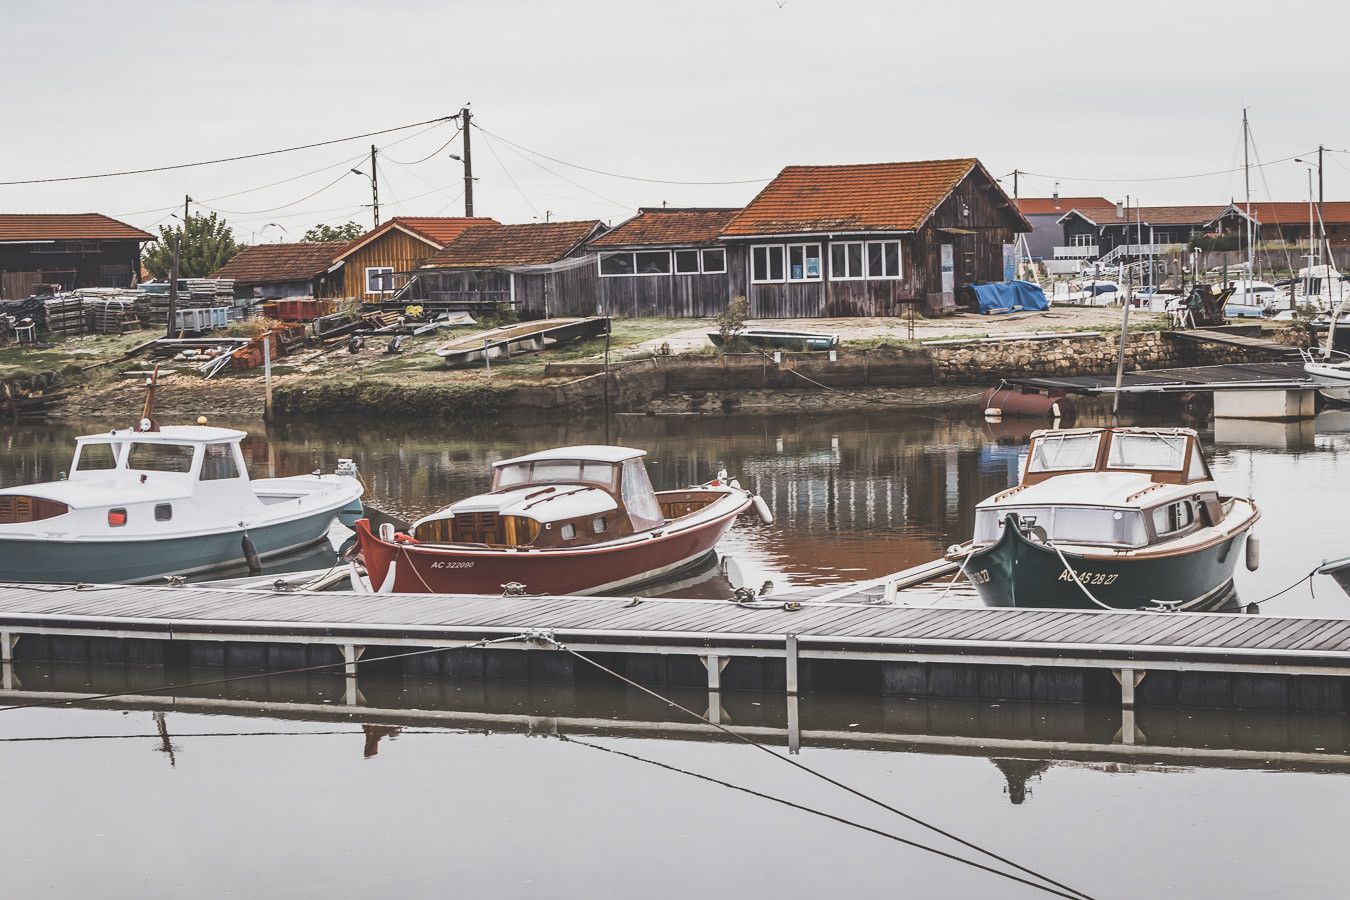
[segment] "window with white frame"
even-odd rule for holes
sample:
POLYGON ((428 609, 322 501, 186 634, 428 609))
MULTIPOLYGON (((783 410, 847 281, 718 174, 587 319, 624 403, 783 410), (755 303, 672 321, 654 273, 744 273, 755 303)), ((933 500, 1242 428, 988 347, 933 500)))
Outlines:
POLYGON ((367 267, 365 271, 366 293, 389 293, 394 291, 393 279, 394 273, 393 267, 367 267))
POLYGON ((832 280, 875 280, 896 279, 901 277, 902 269, 900 240, 883 241, 856 241, 838 242, 830 244, 830 276, 832 280))
POLYGON ((720 248, 714 249, 705 249, 701 251, 702 273, 722 273, 726 272, 726 259, 725 250, 720 248))
POLYGON ((699 250, 674 250, 674 269, 677 274, 697 274, 701 272, 699 250))
POLYGON ((1075 234, 1070 236, 1070 246, 1077 247, 1097 246, 1097 235, 1088 233, 1090 234, 1075 234))
POLYGON ((634 267, 633 252, 606 252, 599 255, 599 270, 601 276, 625 276, 634 274, 634 267))
POLYGON ((758 245, 751 248, 751 281, 757 283, 769 283, 819 280, 822 276, 821 244, 758 245))
POLYGON ((672 253, 668 249, 658 251, 630 251, 606 252, 599 254, 599 270, 601 276, 637 276, 670 274, 672 270, 672 253))

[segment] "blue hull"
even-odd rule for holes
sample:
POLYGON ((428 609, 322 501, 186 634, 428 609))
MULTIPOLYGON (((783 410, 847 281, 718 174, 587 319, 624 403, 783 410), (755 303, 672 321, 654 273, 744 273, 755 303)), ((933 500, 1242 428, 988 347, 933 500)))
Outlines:
MULTIPOLYGON (((245 564, 242 546, 243 528, 199 537, 109 542, 48 541, 0 541, 0 582, 74 583, 127 583, 156 581, 167 575, 187 575, 245 564)), ((249 530, 248 535, 260 557, 275 557, 324 541, 337 512, 329 509, 310 516, 249 530)))

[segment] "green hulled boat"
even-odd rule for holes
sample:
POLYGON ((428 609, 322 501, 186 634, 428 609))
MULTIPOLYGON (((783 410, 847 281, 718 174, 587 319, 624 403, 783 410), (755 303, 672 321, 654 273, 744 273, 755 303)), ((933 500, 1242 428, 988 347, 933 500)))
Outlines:
MULTIPOLYGON (((1233 573, 1259 512, 1252 500, 1220 495, 1192 429, 1102 428, 1034 431, 1021 483, 978 504, 973 540, 950 548, 946 558, 959 563, 987 606, 1134 609, 1153 605, 1188 610, 1214 609, 1233 602, 1233 573)), ((1249 568, 1256 568, 1256 546, 1251 540, 1244 555, 1249 568)))

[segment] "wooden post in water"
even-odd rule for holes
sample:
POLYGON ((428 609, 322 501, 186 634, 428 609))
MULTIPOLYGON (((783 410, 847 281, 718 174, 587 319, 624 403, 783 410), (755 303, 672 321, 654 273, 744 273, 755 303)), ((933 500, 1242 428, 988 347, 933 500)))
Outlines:
POLYGON ((271 332, 267 332, 262 336, 265 389, 265 397, 264 420, 270 423, 273 417, 273 403, 270 348, 271 332))
POLYGON ((786 666, 785 683, 786 691, 789 696, 796 696, 798 692, 798 636, 794 634, 787 634, 785 642, 785 650, 786 666))

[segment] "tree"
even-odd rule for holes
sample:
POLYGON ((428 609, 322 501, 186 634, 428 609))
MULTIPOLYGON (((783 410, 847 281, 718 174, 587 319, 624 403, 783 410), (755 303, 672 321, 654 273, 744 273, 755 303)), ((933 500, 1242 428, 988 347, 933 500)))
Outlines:
MULTIPOLYGON (((242 248, 236 241, 228 224, 214 213, 208 215, 190 214, 187 223, 187 239, 181 253, 179 271, 180 277, 207 277, 222 266, 242 248)), ((182 237, 182 227, 161 226, 159 239, 146 247, 142 259, 145 268, 157 279, 168 278, 175 242, 182 237)))
POLYGON ((349 241, 354 240, 365 233, 363 228, 355 222, 349 221, 344 224, 336 227, 325 224, 319 224, 309 229, 301 239, 305 242, 326 242, 349 241))

